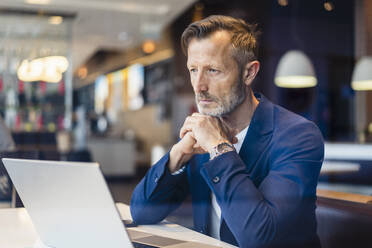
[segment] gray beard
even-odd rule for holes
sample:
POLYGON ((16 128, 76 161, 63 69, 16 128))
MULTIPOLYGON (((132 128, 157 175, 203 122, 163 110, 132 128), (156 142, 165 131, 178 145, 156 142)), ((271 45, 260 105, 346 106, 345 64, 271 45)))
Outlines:
POLYGON ((225 116, 229 114, 235 110, 240 104, 242 104, 246 97, 246 93, 243 81, 239 81, 232 89, 230 94, 228 95, 228 99, 223 99, 215 109, 209 110, 203 110, 203 108, 199 106, 198 101, 199 96, 196 95, 195 98, 197 106, 199 113, 216 117, 220 117, 225 116))

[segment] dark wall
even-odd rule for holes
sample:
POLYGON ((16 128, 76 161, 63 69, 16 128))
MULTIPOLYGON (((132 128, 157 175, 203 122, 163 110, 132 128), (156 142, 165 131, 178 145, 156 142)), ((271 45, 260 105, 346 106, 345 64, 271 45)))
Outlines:
POLYGON ((277 103, 316 122, 327 140, 348 141, 353 141, 353 102, 354 94, 350 87, 351 78, 354 61, 354 1, 334 1, 335 9, 329 13, 323 7, 323 1, 315 0, 313 1, 289 1, 288 7, 282 7, 272 1, 270 18, 266 24, 266 34, 263 46, 267 50, 263 70, 266 76, 265 81, 270 98, 277 103), (317 87, 310 89, 282 89, 275 86, 268 86, 273 84, 276 67, 280 59, 285 52, 293 49, 300 49, 309 56, 314 65, 318 83, 317 87))

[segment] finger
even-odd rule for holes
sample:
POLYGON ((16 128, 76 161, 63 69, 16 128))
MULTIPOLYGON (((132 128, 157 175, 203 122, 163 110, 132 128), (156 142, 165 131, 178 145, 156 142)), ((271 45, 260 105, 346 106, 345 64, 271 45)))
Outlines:
POLYGON ((187 126, 183 126, 180 130, 179 136, 181 139, 185 137, 184 136, 189 132, 192 132, 192 129, 187 126))
POLYGON ((196 140, 192 137, 192 133, 188 132, 179 142, 180 144, 183 148, 185 153, 190 154, 194 152, 194 148, 193 148, 196 143, 196 140))
POLYGON ((190 132, 186 135, 189 135, 194 139, 195 143, 193 147, 193 153, 202 154, 206 153, 208 151, 206 151, 198 144, 194 135, 192 132, 190 132))
POLYGON ((185 149, 184 151, 188 154, 203 154, 207 152, 208 151, 206 151, 200 147, 199 143, 198 145, 194 137, 192 132, 188 132, 184 137, 182 140, 182 145, 184 145, 185 149))
POLYGON ((192 132, 195 126, 193 123, 187 122, 189 123, 185 123, 184 126, 180 129, 180 133, 179 134, 180 138, 183 138, 186 133, 191 132, 192 132))
POLYGON ((179 135, 180 138, 182 139, 187 132, 192 131, 192 124, 196 121, 191 116, 187 116, 185 120, 183 125, 180 130, 179 135))

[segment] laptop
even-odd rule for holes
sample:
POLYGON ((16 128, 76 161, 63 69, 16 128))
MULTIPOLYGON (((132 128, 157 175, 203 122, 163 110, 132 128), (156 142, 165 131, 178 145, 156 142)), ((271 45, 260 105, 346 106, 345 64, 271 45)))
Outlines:
POLYGON ((96 248, 108 247, 113 248, 136 247, 217 247, 208 245, 158 236, 134 230, 130 228, 126 229, 119 214, 100 169, 98 163, 67 162, 61 161, 46 161, 2 158, 3 163, 30 217, 43 245, 49 248, 79 248, 83 247, 96 248))

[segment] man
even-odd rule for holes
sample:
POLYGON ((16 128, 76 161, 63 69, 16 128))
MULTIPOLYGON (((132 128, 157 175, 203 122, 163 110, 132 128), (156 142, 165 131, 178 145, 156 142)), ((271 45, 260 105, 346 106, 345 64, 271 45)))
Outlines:
POLYGON ((317 180, 323 159, 323 140, 318 128, 311 122, 272 103, 260 94, 252 94, 251 85, 259 70, 260 64, 257 60, 257 34, 254 27, 241 20, 223 16, 212 16, 188 26, 182 36, 182 44, 187 56, 187 65, 199 112, 187 117, 180 131, 180 141, 158 162, 153 166, 135 189, 131 202, 131 211, 134 221, 139 224, 155 223, 161 221, 183 201, 189 193, 192 197, 195 230, 241 247, 320 247, 316 232, 315 205, 317 180))

